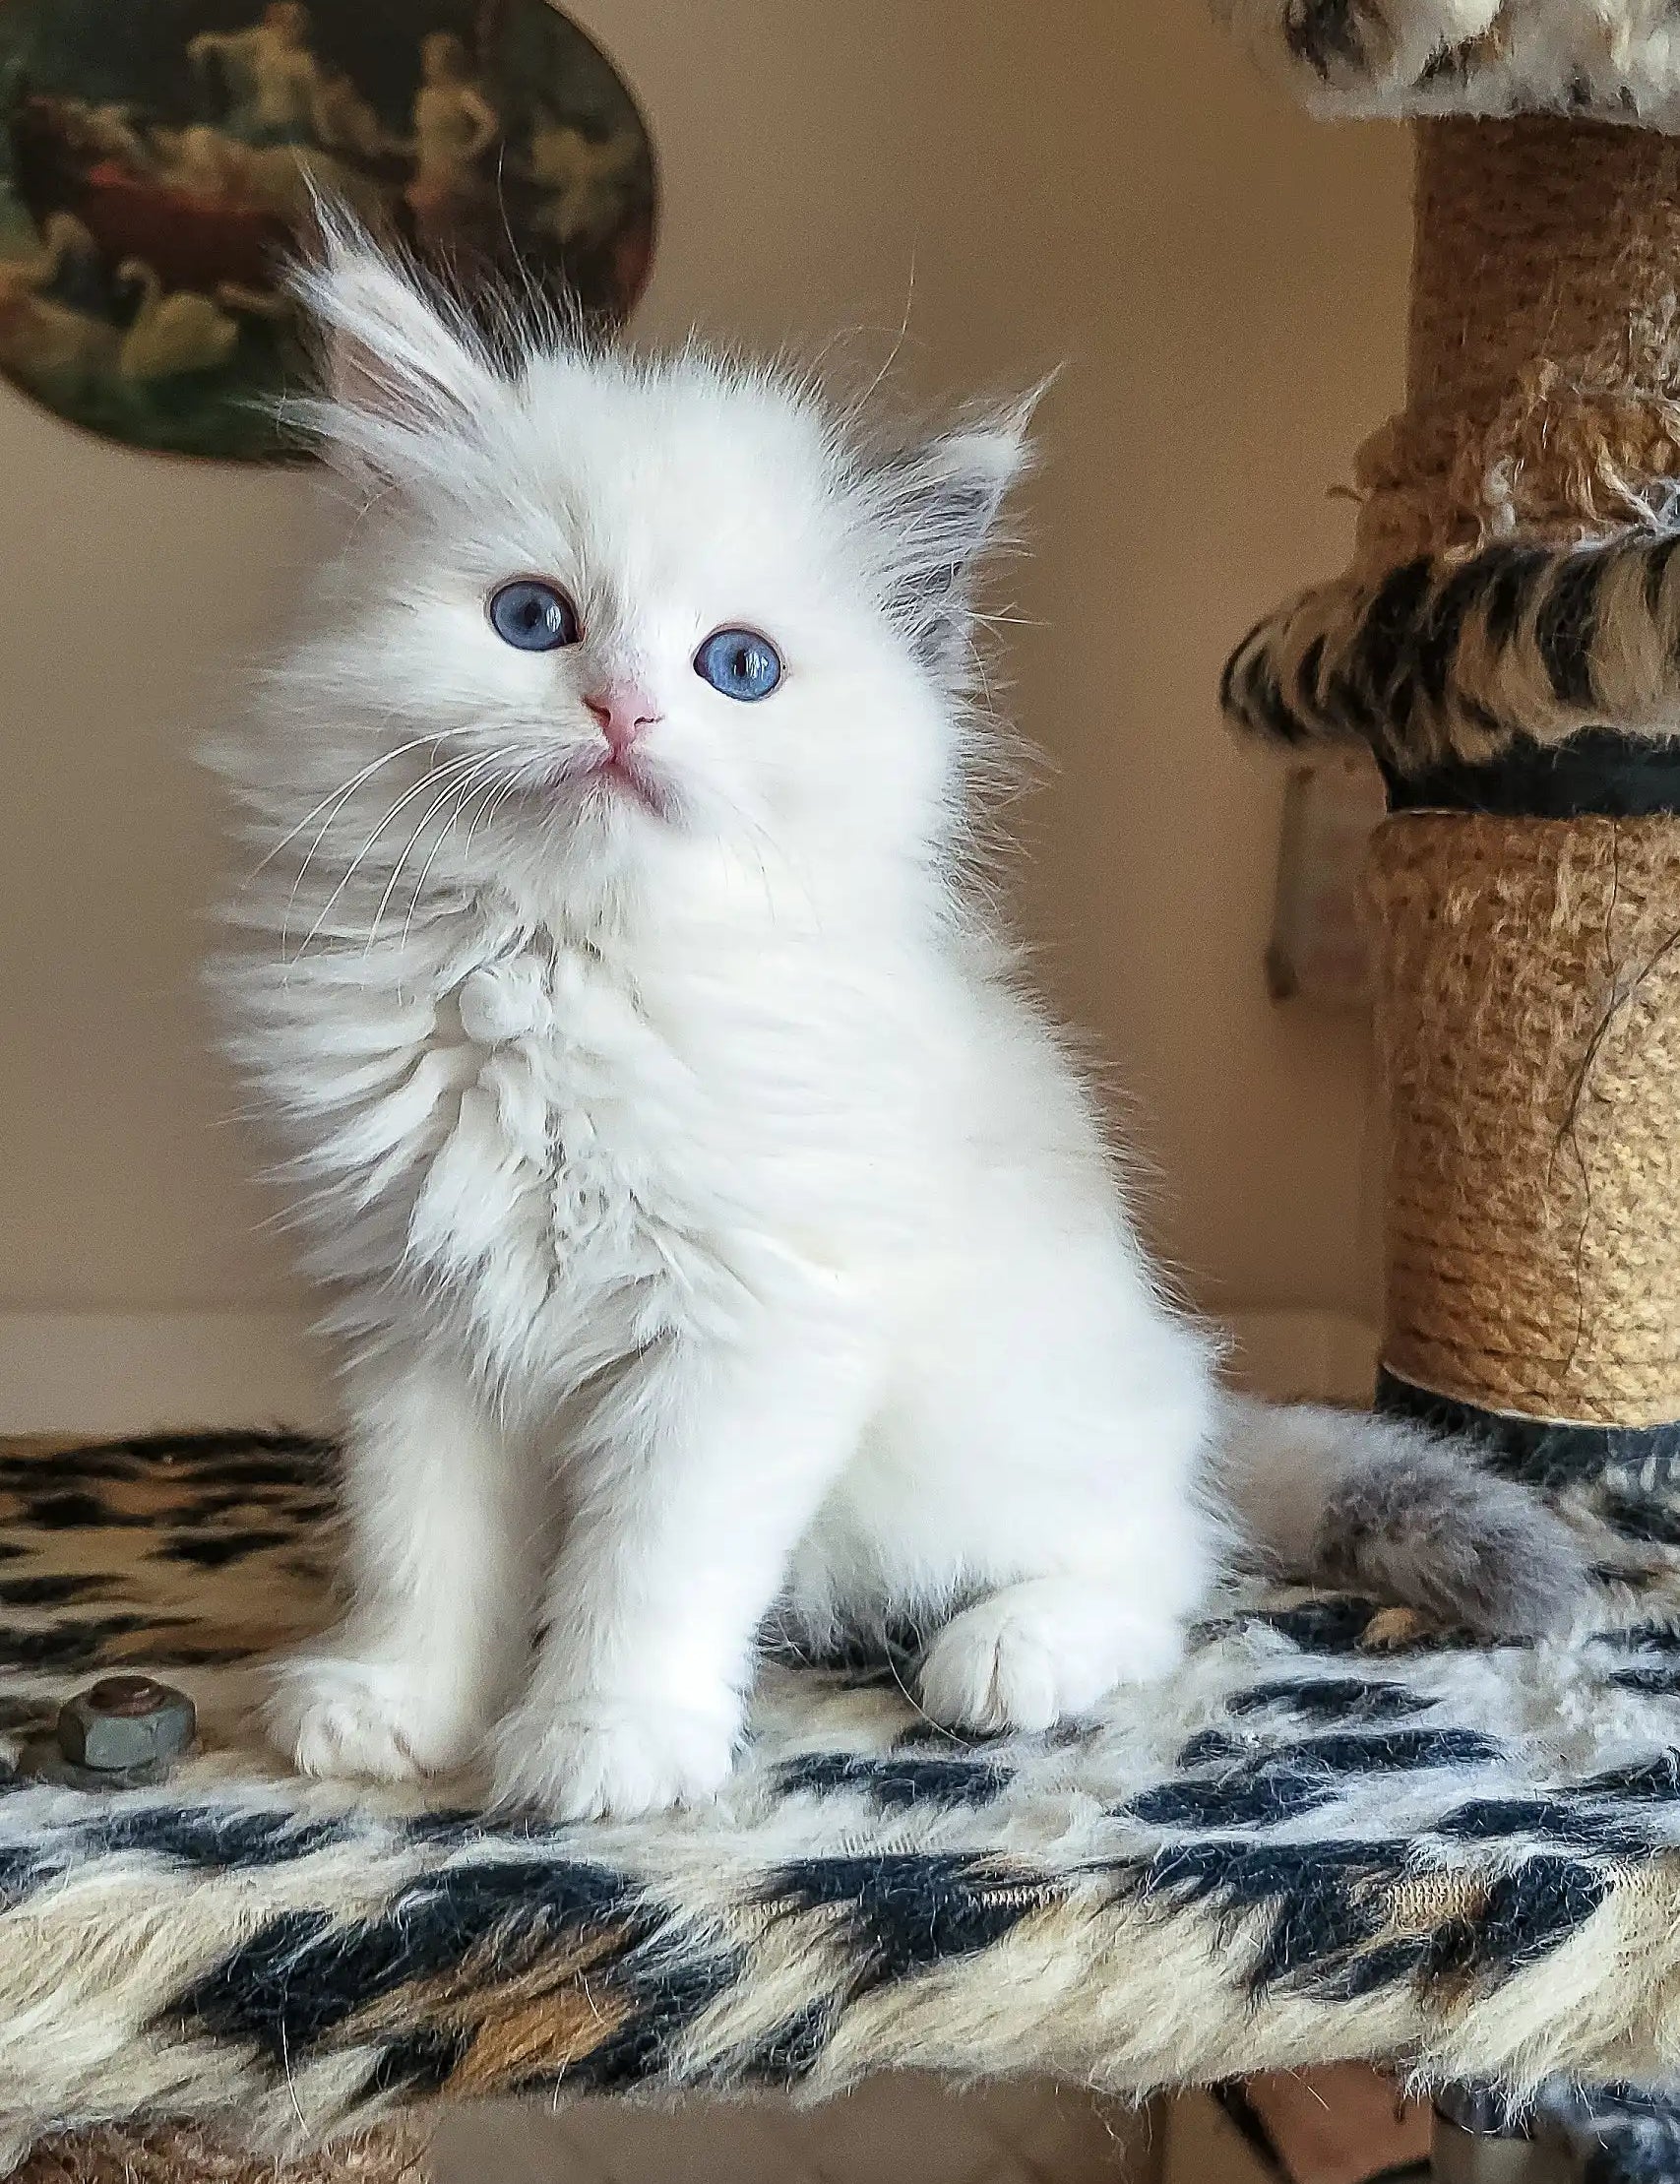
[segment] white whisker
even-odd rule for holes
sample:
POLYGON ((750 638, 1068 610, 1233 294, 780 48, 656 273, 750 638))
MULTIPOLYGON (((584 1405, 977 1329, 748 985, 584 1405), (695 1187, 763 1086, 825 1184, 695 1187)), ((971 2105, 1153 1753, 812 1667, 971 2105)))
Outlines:
MULTIPOLYGON (((427 776, 411 787, 390 807, 370 834, 327 899, 299 949, 290 960, 293 964, 300 962, 362 862, 386 828, 406 805, 435 784, 437 780, 465 767, 478 763, 475 759, 462 758, 427 776)), ((282 928, 282 951, 285 942, 282 928)))
MULTIPOLYGON (((397 953, 399 967, 402 962, 413 918, 433 863, 463 815, 467 802, 475 795, 492 793, 495 785, 493 775, 480 791, 474 784, 479 776, 499 763, 494 758, 484 760, 479 768, 458 786, 454 808, 424 860, 409 901, 397 953)), ((386 905, 395 887, 397 873, 392 882, 369 936, 366 948, 371 949, 386 905)))
MULTIPOLYGON (((468 766, 465 779, 457 780, 440 793, 411 832, 397 859, 371 922, 363 950, 364 960, 374 945, 385 913, 394 896, 407 857, 429 824, 453 797, 459 799, 468 789, 475 779, 496 762, 493 758, 480 756, 468 766)), ((440 842, 448 831, 446 827, 440 834, 440 842)), ((428 856, 426 870, 431 861, 428 856)))
MULTIPOLYGON (((435 735, 416 737, 372 761, 349 780, 324 797, 276 842, 268 850, 246 876, 246 884, 258 877, 268 866, 311 822, 331 805, 340 806, 359 786, 387 765, 429 742, 435 743, 442 739, 435 735)), ((330 827, 334 813, 328 813, 326 825, 330 827)))
POLYGON ((851 414, 855 417, 865 412, 896 363, 906 340, 914 296, 916 276, 915 261, 912 255, 908 272, 905 298, 900 326, 888 355, 863 394, 852 406, 851 414))
MULTIPOLYGON (((413 918, 424 890, 425 882, 433 861, 463 816, 471 797, 480 796, 488 800, 498 792, 493 780, 480 789, 465 791, 449 821, 428 855, 409 901, 397 950, 399 965, 404 960, 413 918)), ((469 848, 471 839, 471 827, 467 838, 469 848)))
POLYGON ((493 824, 495 818, 517 789, 518 783, 510 780, 494 792, 488 802, 475 816, 468 832, 467 846, 469 850, 481 825, 493 824))
MULTIPOLYGON (((281 922, 281 947, 283 955, 288 944, 290 923, 299 895, 312 863, 351 794, 361 782, 355 780, 333 799, 334 809, 329 812, 303 858, 292 884, 281 922)), ((444 738, 434 735, 415 739, 391 756, 396 758, 429 742, 431 748, 428 770, 435 765, 437 746, 444 738)), ((377 765, 367 770, 366 779, 379 770, 377 765)))

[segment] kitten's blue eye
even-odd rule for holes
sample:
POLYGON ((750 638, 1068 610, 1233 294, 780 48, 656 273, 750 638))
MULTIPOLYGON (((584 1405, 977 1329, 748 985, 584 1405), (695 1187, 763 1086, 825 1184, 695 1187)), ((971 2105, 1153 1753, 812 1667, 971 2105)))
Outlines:
POLYGON ((578 643, 582 631, 576 609, 564 593, 552 585, 530 578, 507 583, 490 595, 487 611, 492 627, 505 642, 518 649, 541 653, 578 643))
POLYGON ((706 640, 694 657, 695 670, 722 695, 747 703, 771 695, 782 677, 782 661, 775 647, 765 638, 752 630, 734 628, 720 630, 706 640))

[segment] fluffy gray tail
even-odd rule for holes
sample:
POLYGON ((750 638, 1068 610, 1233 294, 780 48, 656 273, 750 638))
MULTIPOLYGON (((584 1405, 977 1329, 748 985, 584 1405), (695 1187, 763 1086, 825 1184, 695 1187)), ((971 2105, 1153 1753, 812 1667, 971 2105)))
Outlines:
POLYGON ((1228 1397, 1217 1471, 1246 1541, 1281 1573, 1358 1590, 1419 1609, 1435 1620, 1492 1638, 1537 1638, 1567 1626, 1587 1595, 1590 1573, 1587 1553, 1573 1530, 1531 1490, 1491 1473, 1470 1442, 1439 1437, 1408 1423, 1355 1411, 1309 1405, 1274 1405, 1228 1397))

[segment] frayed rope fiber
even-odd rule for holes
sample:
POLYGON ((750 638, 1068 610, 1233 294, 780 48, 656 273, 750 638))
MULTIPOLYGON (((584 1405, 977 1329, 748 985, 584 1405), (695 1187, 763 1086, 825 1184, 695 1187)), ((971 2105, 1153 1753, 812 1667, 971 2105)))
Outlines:
POLYGON ((1361 450, 1355 472, 1362 505, 1354 560, 1346 576, 1307 593, 1263 621, 1234 653, 1223 684, 1227 714, 1246 729, 1289 742, 1338 736, 1368 741, 1402 775, 1456 759, 1477 764, 1526 738, 1546 745, 1607 723, 1629 737, 1669 738, 1680 716, 1680 569, 1673 565, 1680 445, 1680 142, 1640 129, 1529 116, 1503 122, 1433 121, 1418 127, 1415 254, 1405 407, 1361 450))
POLYGON ((1360 454, 1356 475, 1363 494, 1358 558, 1368 569, 1522 534, 1528 543, 1570 542, 1647 523, 1669 504, 1680 469, 1680 350, 1674 282, 1680 263, 1680 139, 1596 122, 1526 116, 1505 121, 1433 120, 1417 126, 1413 253, 1405 408, 1360 454))

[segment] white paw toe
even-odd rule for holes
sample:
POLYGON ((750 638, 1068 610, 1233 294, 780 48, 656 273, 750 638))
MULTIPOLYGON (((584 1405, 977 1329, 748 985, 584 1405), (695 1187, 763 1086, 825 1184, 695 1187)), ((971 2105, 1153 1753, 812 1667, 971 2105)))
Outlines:
POLYGON ((703 1802, 715 1795, 730 1772, 739 1720, 735 1706, 707 1712, 642 1702, 600 1699, 551 1709, 529 1700, 504 1721, 494 1738, 494 1784, 497 1803, 563 1821, 634 1817, 679 1805, 703 1802))
POLYGON ((282 1665, 265 1711, 271 1735, 303 1774, 328 1777, 355 1777, 394 1781, 457 1768, 467 1760, 473 1740, 471 1726, 440 1700, 429 1679, 404 1663, 371 1658, 309 1656, 282 1665))
POLYGON ((1171 1621, 1152 1621, 1123 1612, 1099 1587, 1046 1579, 1007 1588, 959 1614, 933 1639, 920 1670, 919 1697, 927 1713, 941 1724, 985 1734, 1046 1730, 1065 1718, 1087 1713, 1119 1684, 1153 1680, 1171 1671, 1182 1652, 1182 1631, 1171 1621))

